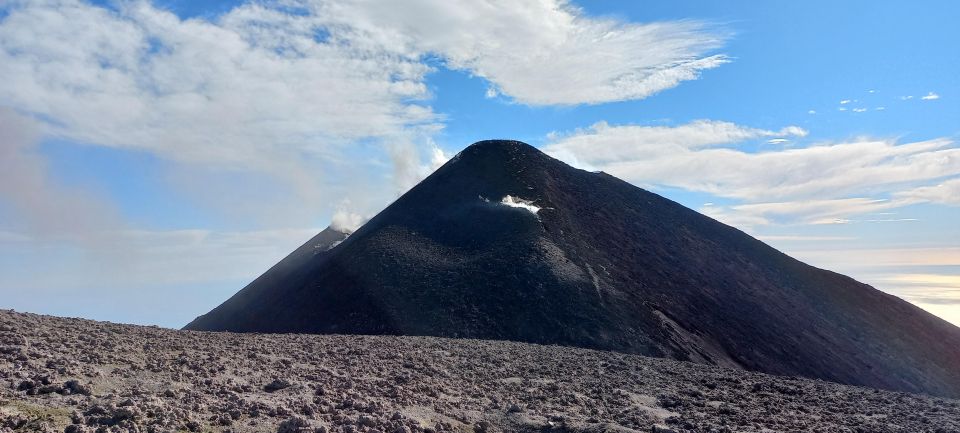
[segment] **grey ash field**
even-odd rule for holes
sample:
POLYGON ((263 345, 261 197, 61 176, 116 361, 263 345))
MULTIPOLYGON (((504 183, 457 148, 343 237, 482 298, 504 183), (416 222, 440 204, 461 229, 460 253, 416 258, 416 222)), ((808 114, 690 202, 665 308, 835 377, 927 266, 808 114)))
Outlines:
POLYGON ((2 311, 0 315, 0 431, 99 432, 171 432, 194 431, 235 432, 536 432, 794 432, 960 432, 960 400, 842 385, 823 381, 767 375, 726 368, 612 352, 496 341, 419 337, 208 333, 116 324, 2 311))

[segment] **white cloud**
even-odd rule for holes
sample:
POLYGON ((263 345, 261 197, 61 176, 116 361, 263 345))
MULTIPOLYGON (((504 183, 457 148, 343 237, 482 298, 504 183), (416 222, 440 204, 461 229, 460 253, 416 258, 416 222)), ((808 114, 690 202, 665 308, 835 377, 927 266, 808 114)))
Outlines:
POLYGON ((914 98, 914 96, 910 95, 906 95, 908 96, 901 96, 900 100, 909 100, 914 98))
POLYGON ((696 79, 702 70, 714 68, 729 61, 724 55, 709 53, 721 47, 729 35, 705 23, 691 20, 640 24, 584 16, 583 12, 564 1, 549 0, 534 2, 495 1, 490 2, 421 0, 400 3, 372 4, 356 1, 341 1, 334 6, 325 1, 306 1, 302 3, 318 17, 337 26, 347 26, 373 44, 390 47, 408 56, 418 56, 428 52, 442 56, 452 68, 466 70, 495 84, 497 93, 507 95, 524 104, 539 105, 598 103, 644 98, 688 80, 696 79))
MULTIPOLYGON (((378 154, 377 142, 423 147, 442 121, 423 100, 430 96, 422 80, 431 69, 417 59, 403 57, 375 47, 356 47, 342 41, 320 41, 314 37, 319 27, 308 18, 248 3, 213 21, 182 20, 145 2, 120 2, 114 11, 71 0, 35 2, 11 2, 0 27, 0 103, 45 120, 42 133, 97 145, 145 151, 179 164, 172 169, 187 174, 176 181, 189 196, 210 188, 205 182, 189 183, 188 179, 237 176, 242 173, 279 180, 278 191, 293 191, 287 203, 269 204, 301 211, 272 213, 274 225, 298 225, 307 223, 344 195, 324 175, 348 164, 355 167, 352 178, 363 176, 358 170, 370 165, 350 154, 356 142, 370 142, 368 153, 378 154)), ((222 202, 224 197, 246 196, 246 190, 217 191, 217 198, 197 200, 201 203, 222 202)), ((363 193, 379 197, 377 205, 389 199, 381 182, 363 193)), ((245 206, 231 202, 229 207, 239 213, 245 206)))
POLYGON ((395 143, 390 146, 390 151, 396 184, 396 195, 401 194, 414 186, 442 165, 449 159, 439 147, 430 142, 429 161, 424 161, 419 148, 408 143, 395 143))
POLYGON ((842 105, 848 104, 852 101, 848 99, 844 99, 846 100, 841 100, 839 103, 842 105))
POLYGON ((788 126, 781 129, 776 135, 789 135, 799 137, 804 137, 808 135, 808 131, 798 126, 788 126))
POLYGON ((818 113, 814 110, 808 110, 808 112, 806 113, 813 115, 818 113))
POLYGON ((868 110, 865 108, 855 108, 851 111, 858 113, 866 112, 868 110))
POLYGON ((887 108, 883 106, 879 106, 874 109, 877 111, 883 111, 887 108))
POLYGON ((698 76, 699 72, 727 62, 723 55, 706 55, 722 45, 726 35, 701 22, 684 21, 637 24, 583 16, 581 11, 561 1, 485 3, 426 0, 389 5, 350 1, 299 1, 241 5, 212 22, 182 19, 142 2, 122 3, 117 13, 73 0, 40 2, 15 1, 0 30, 0 72, 7 80, 0 90, 0 102, 56 120, 56 132, 96 144, 144 148, 175 159, 223 164, 263 165, 263 155, 278 148, 308 154, 327 152, 346 139, 391 137, 414 126, 436 129, 438 118, 422 101, 430 95, 423 81, 430 68, 421 61, 426 55, 439 55, 450 66, 486 78, 492 83, 490 90, 532 105, 596 103, 643 98, 698 76))
MULTIPOLYGON (((603 123, 567 135, 557 134, 543 150, 559 159, 606 172, 642 186, 665 186, 685 189, 743 201, 741 205, 708 207, 702 210, 712 216, 741 226, 777 223, 801 223, 852 222, 851 216, 932 200, 932 190, 920 189, 912 195, 892 195, 925 186, 944 178, 960 175, 960 151, 949 138, 900 144, 889 140, 860 140, 748 152, 736 148, 748 140, 790 132, 800 135, 801 130, 769 131, 716 121, 696 121, 675 127, 613 126, 603 123)), ((952 183, 948 183, 941 195, 953 198, 952 183)))
POLYGON ((927 92, 929 93, 921 98, 923 100, 936 100, 940 98, 941 97, 937 94, 933 92, 927 92))
POLYGON ((953 178, 937 185, 928 186, 924 186, 909 190, 896 193, 897 198, 942 204, 953 206, 960 206, 960 178, 953 178))
POLYGON ((215 22, 183 20, 143 2, 123 3, 117 13, 75 1, 19 2, 3 21, 0 32, 0 74, 8 79, 0 88, 1 102, 54 120, 49 126, 52 132, 95 144, 145 149, 175 160, 260 168, 286 154, 320 154, 346 139, 392 137, 411 126, 429 125, 437 119, 429 108, 414 102, 428 95, 422 81, 429 68, 414 60, 313 40, 314 26, 305 20, 253 5, 236 8, 215 22))
POLYGON ((762 215, 751 214, 724 206, 705 206, 697 210, 701 213, 729 225, 743 229, 751 228, 757 226, 764 226, 774 223, 770 220, 762 215))
POLYGON ((560 135, 543 149, 549 153, 557 155, 569 154, 590 165, 636 183, 666 185, 728 197, 755 201, 781 198, 814 197, 836 197, 859 191, 869 191, 873 187, 917 181, 926 181, 960 173, 960 151, 951 140, 941 139, 903 144, 882 140, 870 140, 812 145, 807 147, 750 153, 729 147, 751 139, 780 134, 776 132, 741 126, 727 122, 697 121, 676 127, 616 126, 600 123, 569 135, 560 135))
MULTIPOLYGON (((405 164, 394 167, 393 189, 403 190, 422 178, 422 168, 434 166, 432 137, 443 125, 444 118, 433 111, 425 79, 432 69, 425 59, 439 57, 448 66, 488 79, 488 91, 531 105, 596 103, 642 98, 697 77, 700 71, 727 62, 724 56, 710 53, 722 45, 728 34, 700 21, 678 21, 641 24, 585 16, 582 11, 563 1, 482 3, 421 0, 399 4, 372 4, 360 1, 295 0, 245 3, 216 18, 184 20, 145 1, 115 3, 115 11, 76 0, 12 1, 4 4, 6 15, 0 23, 0 103, 44 120, 42 133, 97 145, 146 151, 172 161, 197 167, 194 171, 233 170, 264 173, 285 182, 306 214, 342 197, 342 191, 332 191, 322 173, 357 163, 356 142, 367 146, 365 160, 381 158, 405 164)), ((376 184, 370 194, 390 189, 376 184)))
POLYGON ((340 232, 351 233, 355 231, 366 222, 368 218, 358 214, 350 212, 346 210, 340 209, 334 213, 333 218, 332 216, 330 227, 340 232))
POLYGON ((640 126, 634 125, 612 126, 604 122, 599 122, 586 129, 577 130, 567 135, 559 134, 553 135, 554 142, 545 147, 545 151, 564 161, 566 155, 574 155, 579 160, 593 167, 610 166, 651 157, 658 158, 669 154, 676 150, 684 149, 688 150, 703 149, 760 138, 792 136, 803 137, 808 133, 801 127, 789 126, 776 131, 745 127, 728 122, 705 120, 698 120, 687 124, 673 127, 667 126, 640 126))
POLYGON ((854 220, 847 217, 854 215, 867 214, 904 206, 908 202, 865 198, 848 198, 819 200, 815 199, 777 202, 750 203, 719 208, 705 209, 704 213, 724 222, 737 221, 746 226, 774 224, 804 224, 815 225, 838 224, 848 224, 858 222, 893 222, 908 221, 913 219, 890 219, 854 220), (746 220, 750 224, 743 224, 746 220))

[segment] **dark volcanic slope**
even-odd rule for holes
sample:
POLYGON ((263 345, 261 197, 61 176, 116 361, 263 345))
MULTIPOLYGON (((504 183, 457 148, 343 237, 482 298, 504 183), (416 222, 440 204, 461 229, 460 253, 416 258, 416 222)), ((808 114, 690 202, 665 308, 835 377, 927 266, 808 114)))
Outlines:
POLYGON ((285 284, 289 281, 303 279, 310 270, 309 264, 315 257, 322 256, 345 240, 350 235, 346 230, 328 227, 303 244, 252 282, 248 287, 272 287, 285 284))
POLYGON ((751 373, 740 370, 622 354, 556 346, 541 346, 499 341, 459 340, 425 337, 199 333, 22 314, 0 311, 0 432, 145 432, 412 433, 440 432, 481 433, 511 432, 596 433, 851 432, 960 433, 960 401, 841 385, 828 382, 751 373))
POLYGON ((733 228, 608 175, 574 169, 525 144, 513 141, 486 141, 470 146, 328 253, 313 256, 301 267, 254 282, 217 308, 189 324, 187 329, 276 332, 393 334, 502 339, 606 349, 882 388, 960 396, 960 329, 908 303, 839 274, 808 266, 733 228), (532 201, 542 209, 536 214, 500 203, 506 195, 532 201))

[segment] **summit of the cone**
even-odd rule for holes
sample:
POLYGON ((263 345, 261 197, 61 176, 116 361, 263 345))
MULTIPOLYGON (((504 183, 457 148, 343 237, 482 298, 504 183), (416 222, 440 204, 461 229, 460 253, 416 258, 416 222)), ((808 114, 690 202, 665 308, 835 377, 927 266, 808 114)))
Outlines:
POLYGON ((451 160, 454 161, 481 160, 495 161, 501 163, 532 161, 542 160, 551 158, 541 151, 533 146, 522 141, 512 140, 495 139, 491 140, 485 140, 476 142, 468 146, 451 160))

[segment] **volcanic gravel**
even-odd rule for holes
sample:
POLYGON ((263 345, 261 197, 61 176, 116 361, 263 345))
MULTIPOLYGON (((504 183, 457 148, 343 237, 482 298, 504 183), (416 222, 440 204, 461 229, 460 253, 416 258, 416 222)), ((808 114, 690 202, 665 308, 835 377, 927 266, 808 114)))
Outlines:
POLYGON ((351 432, 355 433, 462 432, 806 432, 960 432, 960 400, 842 385, 793 377, 781 377, 711 366, 609 352, 508 342, 417 337, 211 333, 183 331, 0 311, 0 431, 99 432, 351 432))

